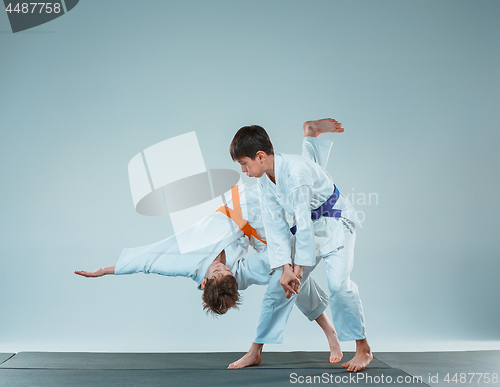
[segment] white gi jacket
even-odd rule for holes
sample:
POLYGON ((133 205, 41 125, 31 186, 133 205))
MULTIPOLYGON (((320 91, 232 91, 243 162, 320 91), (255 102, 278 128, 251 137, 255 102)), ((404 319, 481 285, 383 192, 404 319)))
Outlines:
MULTIPOLYGON (((249 240, 232 220, 220 212, 214 212, 182 232, 182 238, 189 238, 193 244, 199 243, 203 247, 188 253, 181 254, 175 235, 155 243, 140 247, 124 249, 115 267, 115 274, 152 273, 169 276, 183 276, 193 279, 200 286, 209 266, 221 251, 225 249, 226 263, 237 279, 239 289, 245 289, 251 284, 268 284, 271 270, 267 261, 267 254, 253 254, 246 259, 243 258, 251 244, 257 252, 264 252, 267 246, 253 237, 249 240), (210 245, 204 241, 207 237, 218 242, 210 245)), ((242 214, 256 230, 259 235, 264 235, 264 229, 260 214, 260 209, 257 187, 244 184, 239 187, 242 214)), ((227 204, 232 208, 232 200, 230 196, 225 198, 227 204)))
MULTIPOLYGON (((333 180, 325 169, 310 159, 299 155, 281 154, 275 154, 274 163, 275 185, 266 174, 257 179, 261 202, 261 209, 268 246, 270 264, 273 269, 292 263, 291 254, 291 239, 290 226, 286 220, 285 212, 295 218, 297 228, 296 239, 295 264, 306 266, 314 266, 316 262, 316 256, 324 255, 343 246, 344 242, 344 235, 341 221, 337 218, 327 217, 321 217, 316 221, 311 221, 311 211, 317 209, 333 194, 334 188, 333 180)), ((357 223, 356 213, 350 202, 341 194, 334 208, 342 210, 342 217, 357 223)))

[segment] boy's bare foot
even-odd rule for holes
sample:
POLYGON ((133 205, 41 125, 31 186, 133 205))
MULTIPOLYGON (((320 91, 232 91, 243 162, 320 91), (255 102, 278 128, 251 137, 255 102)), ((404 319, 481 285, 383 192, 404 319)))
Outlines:
POLYGON ((344 132, 344 128, 343 128, 341 123, 331 118, 326 118, 328 119, 324 119, 313 121, 308 121, 303 124, 303 128, 304 136, 308 138, 308 136, 317 138, 320 134, 328 132, 338 132, 336 133, 344 132))
POLYGON ((246 368, 244 367, 259 365, 261 362, 261 354, 259 353, 252 353, 248 352, 248 353, 238 360, 232 363, 228 366, 228 369, 235 369, 246 368))
POLYGON ((356 353, 353 359, 343 364, 342 367, 347 369, 348 371, 357 372, 364 369, 373 360, 373 356, 370 348, 367 342, 366 337, 365 339, 356 341, 356 353))
POLYGON ((330 348, 330 363, 338 363, 342 360, 343 354, 340 346, 340 342, 338 339, 337 333, 333 332, 331 335, 326 333, 330 348))
POLYGON ((337 333, 333 324, 330 320, 324 311, 317 319, 316 317, 316 321, 320 326, 324 332, 327 337, 330 349, 330 363, 339 363, 344 355, 341 350, 340 343, 337 333))
POLYGON ((263 356, 261 356, 263 344, 252 343, 252 345, 250 349, 243 357, 236 361, 232 363, 228 366, 228 369, 239 369, 251 366, 255 366, 260 364, 263 356))

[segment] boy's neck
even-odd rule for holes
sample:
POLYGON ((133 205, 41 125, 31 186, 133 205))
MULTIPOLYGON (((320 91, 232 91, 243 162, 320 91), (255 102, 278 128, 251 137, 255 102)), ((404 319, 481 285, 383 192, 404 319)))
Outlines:
POLYGON ((223 264, 226 264, 226 259, 225 250, 222 250, 220 254, 215 258, 213 262, 219 261, 220 262, 223 264))
POLYGON ((265 166, 265 172, 271 181, 276 185, 275 174, 275 169, 274 164, 275 166, 274 159, 274 155, 269 155, 266 157, 265 166))

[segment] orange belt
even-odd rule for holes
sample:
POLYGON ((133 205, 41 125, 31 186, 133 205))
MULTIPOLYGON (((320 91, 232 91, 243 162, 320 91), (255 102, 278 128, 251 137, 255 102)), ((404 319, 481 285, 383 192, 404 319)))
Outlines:
POLYGON ((262 240, 258 235, 255 229, 249 224, 247 220, 243 219, 241 210, 239 194, 238 185, 231 187, 231 193, 233 204, 234 210, 226 206, 222 206, 217 209, 216 212, 220 212, 226 215, 233 220, 249 239, 252 235, 257 239, 263 243, 267 245, 267 242, 262 240))

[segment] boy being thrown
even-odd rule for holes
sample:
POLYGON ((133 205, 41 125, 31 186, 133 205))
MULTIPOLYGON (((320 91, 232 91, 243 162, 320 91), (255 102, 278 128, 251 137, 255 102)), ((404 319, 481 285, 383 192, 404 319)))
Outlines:
MULTIPOLYGON (((353 262, 353 254, 355 239, 355 223, 357 219, 355 211, 348 199, 340 194, 328 172, 315 162, 299 155, 281 154, 274 154, 273 147, 266 132, 262 127, 254 125, 241 128, 236 134, 231 142, 230 153, 233 160, 240 163, 242 171, 250 177, 257 177, 261 208, 268 246, 268 257, 272 270, 282 267, 283 273, 280 282, 285 292, 296 294, 303 274, 303 266, 314 267, 320 259, 325 259, 330 296, 332 319, 341 341, 356 340, 356 353, 353 359, 343 364, 347 370, 356 372, 363 369, 372 361, 373 357, 365 335, 364 316, 357 286, 350 278, 353 262), (285 212, 295 218, 296 242, 294 263, 291 260, 291 235, 285 212)), ((323 132, 344 132, 340 123, 332 119, 305 122, 303 127, 304 135, 317 138, 323 132)), ((253 342, 249 352, 242 358, 231 365, 235 368, 241 368, 255 364, 254 359, 259 358, 263 345, 253 342)))

